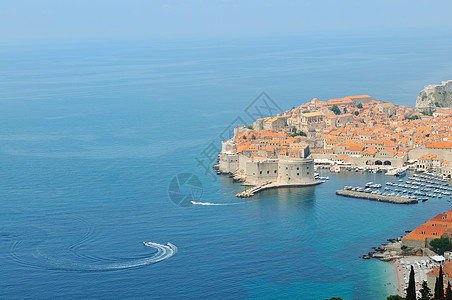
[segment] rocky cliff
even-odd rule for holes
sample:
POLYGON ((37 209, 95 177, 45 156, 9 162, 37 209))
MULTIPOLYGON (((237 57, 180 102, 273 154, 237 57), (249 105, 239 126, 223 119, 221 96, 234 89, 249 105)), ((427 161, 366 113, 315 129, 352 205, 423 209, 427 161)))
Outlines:
POLYGON ((417 98, 415 107, 416 111, 423 111, 428 112, 433 111, 437 109, 444 108, 452 108, 452 80, 447 80, 449 81, 444 81, 437 85, 428 85, 422 90, 417 98))

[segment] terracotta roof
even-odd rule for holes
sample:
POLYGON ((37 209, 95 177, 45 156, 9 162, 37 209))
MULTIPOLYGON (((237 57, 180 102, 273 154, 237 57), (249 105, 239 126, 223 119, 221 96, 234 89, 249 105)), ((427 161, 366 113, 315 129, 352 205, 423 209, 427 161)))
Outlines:
POLYGON ((363 151, 362 152, 363 155, 373 155, 379 152, 378 151, 377 149, 373 147, 368 147, 370 148, 367 148, 363 151))
POLYGON ((433 142, 426 145, 427 148, 432 148, 447 149, 451 149, 452 147, 452 141, 442 141, 440 142, 433 142))
POLYGON ((445 213, 437 215, 430 220, 423 224, 418 227, 411 232, 404 236, 403 239, 415 240, 419 240, 423 241, 427 238, 438 238, 448 230, 452 225, 452 210, 450 210, 445 213))
POLYGON ((380 153, 382 152, 386 152, 394 156, 396 156, 398 152, 395 150, 391 148, 385 148, 385 149, 380 152, 380 153))
MULTIPOLYGON (((442 266, 443 276, 446 278, 452 278, 452 261, 446 261, 442 266)), ((428 272, 427 274, 435 276, 439 276, 440 267, 436 267, 436 268, 428 272)))
POLYGON ((417 159, 419 160, 429 160, 434 158, 437 156, 434 154, 430 154, 432 153, 428 154, 422 156, 417 159))

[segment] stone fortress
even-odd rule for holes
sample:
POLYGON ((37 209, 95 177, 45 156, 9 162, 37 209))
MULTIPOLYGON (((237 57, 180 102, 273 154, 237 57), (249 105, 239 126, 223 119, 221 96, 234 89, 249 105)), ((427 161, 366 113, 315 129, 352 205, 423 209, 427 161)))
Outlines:
POLYGON ((247 184, 257 186, 269 183, 286 186, 293 185, 311 185, 316 183, 314 176, 314 161, 310 156, 309 146, 305 145, 298 145, 299 148, 295 148, 268 155, 267 150, 265 154, 251 146, 247 149, 237 152, 238 144, 232 139, 222 143, 222 150, 219 156, 219 161, 218 168, 219 172, 233 174, 247 184))

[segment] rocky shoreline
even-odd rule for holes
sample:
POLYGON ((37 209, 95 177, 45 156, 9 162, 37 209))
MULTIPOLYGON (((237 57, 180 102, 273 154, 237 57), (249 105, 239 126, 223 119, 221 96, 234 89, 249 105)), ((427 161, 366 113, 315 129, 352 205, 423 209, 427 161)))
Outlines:
POLYGON ((364 259, 376 258, 383 261, 391 261, 395 259, 400 258, 407 254, 402 250, 402 246, 401 237, 396 238, 398 239, 388 239, 388 243, 385 243, 377 247, 372 247, 373 251, 361 256, 364 259))
POLYGON ((395 239, 387 239, 388 243, 385 243, 377 247, 372 247, 373 251, 368 252, 368 253, 361 256, 361 258, 366 259, 374 258, 378 259, 382 261, 390 261, 404 257, 410 256, 433 255, 437 255, 429 249, 423 248, 408 248, 402 246, 402 236, 395 239))

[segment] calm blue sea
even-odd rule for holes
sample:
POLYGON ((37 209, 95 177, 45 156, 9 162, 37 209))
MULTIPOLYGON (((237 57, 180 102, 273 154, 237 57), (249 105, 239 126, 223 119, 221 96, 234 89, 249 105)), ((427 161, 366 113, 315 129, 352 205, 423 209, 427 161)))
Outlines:
POLYGON ((387 239, 400 235, 435 215, 451 208, 447 199, 427 201, 418 205, 401 206, 337 197, 333 191, 347 184, 362 184, 368 181, 386 182, 384 175, 349 173, 330 176, 330 181, 317 187, 268 191, 247 200, 234 198, 234 194, 243 189, 228 178, 206 174, 196 160, 210 145, 220 146, 219 136, 236 117, 251 121, 244 110, 263 90, 285 110, 316 97, 326 99, 356 94, 369 94, 376 98, 413 106, 417 95, 424 85, 452 78, 452 37, 434 35, 419 42, 419 37, 347 37, 325 36, 208 40, 93 41, 83 43, 2 45, 0 53, 0 299, 177 298, 198 299, 279 298, 322 299, 338 296, 348 299, 383 299, 394 291, 388 283, 394 275, 391 264, 358 258, 387 239), (202 195, 198 202, 229 205, 197 205, 180 208, 169 199, 168 189, 171 179, 179 173, 194 173, 202 183, 202 195), (161 244, 160 248, 144 247, 143 240, 161 244), (164 245, 168 241, 177 246, 177 253, 164 245))

